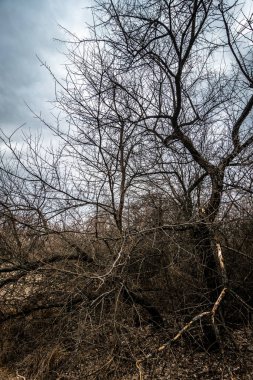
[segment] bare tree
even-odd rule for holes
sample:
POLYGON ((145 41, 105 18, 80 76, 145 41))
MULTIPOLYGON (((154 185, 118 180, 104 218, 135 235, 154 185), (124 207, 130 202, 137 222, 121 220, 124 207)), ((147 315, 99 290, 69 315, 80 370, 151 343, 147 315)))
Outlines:
MULTIPOLYGON (((102 330, 110 318, 115 330, 114 339, 131 313, 134 326, 144 320, 154 328, 166 328, 166 317, 174 312, 176 328, 174 336, 159 348, 160 352, 190 330, 196 321, 203 321, 205 348, 223 348, 218 324, 226 321, 221 313, 228 294, 250 310, 251 297, 241 297, 228 274, 236 276, 235 271, 227 271, 223 252, 239 252, 239 257, 248 255, 243 236, 239 238, 241 246, 233 241, 232 223, 235 219, 239 226, 249 209, 252 193, 252 152, 253 140, 252 117, 253 100, 252 53, 252 19, 244 15, 237 2, 228 6, 224 1, 202 0, 185 1, 173 0, 142 1, 97 0, 93 9, 95 23, 90 29, 90 37, 83 40, 69 33, 66 79, 59 81, 45 64, 56 83, 55 105, 61 113, 52 124, 37 116, 57 137, 60 145, 47 148, 29 137, 23 150, 18 150, 12 140, 2 135, 1 140, 8 149, 8 161, 4 158, 1 163, 2 187, 1 215, 2 227, 0 238, 3 253, 0 272, 4 275, 0 287, 6 292, 4 321, 30 315, 40 310, 63 310, 64 319, 76 313, 102 330), (16 299, 17 307, 13 310, 8 297, 13 285, 18 292, 23 278, 32 290, 30 296, 16 299)), ((252 275, 252 270, 242 268, 245 284, 252 275)), ((157 351, 146 356, 152 357, 157 351)))
MULTIPOLYGON (((219 297, 220 289, 228 287, 227 279, 217 267, 216 247, 213 225, 220 211, 225 180, 236 162, 250 162, 253 139, 250 116, 253 105, 252 87, 253 83, 251 60, 252 28, 250 17, 241 22, 236 2, 231 7, 222 2, 196 0, 191 3, 175 1, 142 2, 98 1, 98 13, 103 30, 95 39, 104 45, 104 51, 117 62, 111 82, 116 85, 131 99, 134 112, 130 117, 133 124, 150 136, 150 144, 147 149, 159 141, 165 148, 168 160, 175 159, 178 167, 192 167, 192 160, 199 169, 193 180, 184 186, 185 178, 180 177, 180 169, 176 170, 176 174, 188 197, 188 204, 195 200, 192 195, 196 189, 200 189, 199 213, 195 217, 193 233, 198 253, 204 265, 204 275, 209 293, 208 300, 213 305, 219 297), (122 77, 129 78, 129 75, 136 80, 125 82, 122 77)), ((215 343, 216 335, 208 330, 210 344, 215 343)), ((156 159, 160 165, 164 165, 163 157, 157 154, 156 159)))

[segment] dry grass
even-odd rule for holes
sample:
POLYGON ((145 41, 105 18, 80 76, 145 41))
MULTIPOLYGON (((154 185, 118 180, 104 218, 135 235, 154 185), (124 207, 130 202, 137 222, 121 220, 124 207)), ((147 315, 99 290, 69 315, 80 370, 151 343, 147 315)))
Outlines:
MULTIPOLYGON (((139 245, 131 243, 123 248, 129 255, 110 272, 110 266, 113 260, 106 248, 99 243, 95 253, 93 243, 86 241, 82 236, 71 237, 73 242, 92 255, 92 261, 81 260, 82 254, 75 259, 76 250, 57 235, 41 243, 41 248, 22 261, 17 255, 17 263, 7 265, 26 265, 27 270, 4 274, 2 279, 22 273, 21 277, 2 288, 0 301, 2 322, 0 326, 0 380, 141 380, 137 361, 143 359, 141 370, 145 380, 185 379, 216 380, 249 380, 253 378, 253 337, 250 328, 250 310, 241 305, 231 296, 225 298, 227 328, 224 332, 224 354, 206 352, 203 346, 202 320, 197 322, 176 344, 159 354, 158 349, 163 343, 174 336, 193 317, 206 308, 205 291, 201 276, 195 276, 195 272, 202 270, 196 258, 191 264, 193 256, 189 257, 190 247, 180 253, 180 260, 175 256, 166 234, 163 241, 164 247, 163 256, 152 246, 154 237, 140 241, 139 245), (135 300, 145 299, 146 304, 156 307, 165 321, 164 327, 157 329, 150 319, 149 308, 135 300), (128 298, 124 297, 124 285, 133 292, 128 298), (49 261, 55 254, 63 256, 63 260, 49 261), (145 356, 154 353, 151 359, 145 361, 145 356), (29 267, 29 263, 37 263, 35 267, 29 267), (104 273, 110 273, 103 277, 104 273), (43 309, 45 305, 50 307, 43 309)), ((236 286, 246 276, 249 267, 248 262, 241 259, 236 268, 236 286)), ((231 264, 227 261, 230 272, 234 271, 234 259, 231 264)), ((217 322, 221 328, 224 322, 218 315, 217 322)), ((245 284, 244 290, 250 294, 245 284)), ((116 253, 118 246, 114 246, 116 253)))

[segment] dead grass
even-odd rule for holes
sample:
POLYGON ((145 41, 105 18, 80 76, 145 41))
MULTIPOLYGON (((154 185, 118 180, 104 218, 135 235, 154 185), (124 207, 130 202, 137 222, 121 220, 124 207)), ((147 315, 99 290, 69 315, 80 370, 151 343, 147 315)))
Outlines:
POLYGON ((3 380, 26 380, 23 376, 18 373, 16 373, 16 374, 7 369, 3 368, 0 368, 0 379, 3 380))

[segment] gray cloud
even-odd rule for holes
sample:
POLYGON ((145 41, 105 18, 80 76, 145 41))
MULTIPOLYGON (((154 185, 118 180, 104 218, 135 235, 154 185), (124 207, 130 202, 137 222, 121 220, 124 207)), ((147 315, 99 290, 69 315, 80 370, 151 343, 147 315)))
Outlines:
POLYGON ((89 12, 84 8, 90 5, 89 0, 21 0, 0 0, 0 70, 1 74, 0 89, 0 126, 4 132, 9 133, 25 122, 30 129, 34 129, 38 127, 25 103, 37 112, 47 113, 51 106, 46 102, 54 97, 54 84, 47 71, 41 66, 36 56, 37 54, 50 65, 55 73, 60 73, 61 65, 65 60, 60 51, 64 47, 53 38, 64 38, 63 31, 57 26, 60 24, 74 32, 85 34, 85 21, 89 21, 89 12))

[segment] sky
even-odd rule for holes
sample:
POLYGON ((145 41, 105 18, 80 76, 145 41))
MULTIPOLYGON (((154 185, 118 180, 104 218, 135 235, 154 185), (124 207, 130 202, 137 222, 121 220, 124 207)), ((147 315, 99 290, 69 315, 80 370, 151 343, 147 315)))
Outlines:
MULTIPOLYGON (((0 125, 0 129, 9 136, 13 131, 22 125, 24 131, 36 132, 41 124, 33 116, 27 105, 36 113, 41 113, 44 118, 49 116, 53 105, 48 102, 54 99, 54 82, 47 71, 40 63, 36 56, 37 55, 48 64, 58 78, 64 75, 64 63, 66 59, 62 53, 65 46, 53 39, 64 39, 65 35, 59 24, 81 37, 88 33, 85 23, 92 23, 91 11, 87 9, 91 4, 93 0, 0 0, 0 125)), ((245 0, 244 2, 247 13, 252 12, 252 0, 245 0)))
POLYGON ((63 54, 65 46, 53 39, 64 39, 65 35, 59 24, 81 37, 87 34, 86 23, 91 23, 91 12, 88 8, 91 4, 91 0, 0 0, 0 124, 0 128, 5 134, 9 135, 16 129, 22 125, 24 130, 36 131, 39 127, 39 121, 35 119, 27 105, 37 113, 42 113, 46 118, 53 106, 48 102, 54 98, 54 82, 45 68, 40 63, 36 56, 40 57, 42 61, 47 63, 58 77, 64 74, 63 64, 67 61, 63 54))

